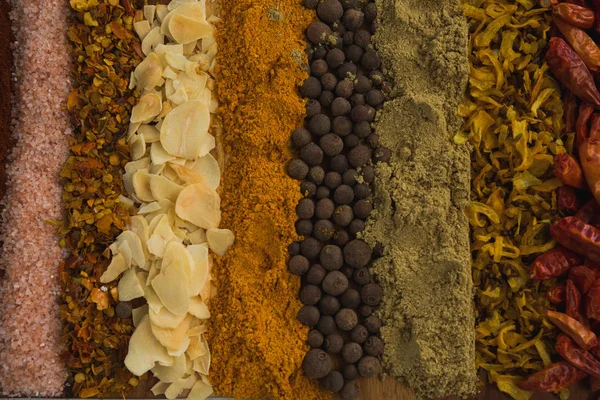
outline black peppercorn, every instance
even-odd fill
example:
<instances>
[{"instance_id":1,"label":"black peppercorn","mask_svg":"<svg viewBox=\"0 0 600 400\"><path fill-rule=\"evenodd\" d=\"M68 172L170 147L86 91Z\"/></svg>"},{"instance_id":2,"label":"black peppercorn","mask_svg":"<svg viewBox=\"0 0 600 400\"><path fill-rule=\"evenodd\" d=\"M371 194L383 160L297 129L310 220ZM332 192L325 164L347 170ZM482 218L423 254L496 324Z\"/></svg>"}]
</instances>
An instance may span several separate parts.
<instances>
[{"instance_id":1,"label":"black peppercorn","mask_svg":"<svg viewBox=\"0 0 600 400\"><path fill-rule=\"evenodd\" d=\"M313 329L309 331L308 335L307 344L312 348L320 348L322 345L324 341L324 337L318 330L314 329Z\"/></svg>"},{"instance_id":2,"label":"black peppercorn","mask_svg":"<svg viewBox=\"0 0 600 400\"><path fill-rule=\"evenodd\" d=\"M343 142L339 135L329 133L320 138L319 144L324 154L330 157L332 157L340 153L343 149Z\"/></svg>"},{"instance_id":3,"label":"black peppercorn","mask_svg":"<svg viewBox=\"0 0 600 400\"><path fill-rule=\"evenodd\" d=\"M316 239L312 238L305 238L301 243L301 254L309 260L316 259L320 253L321 247L320 243Z\"/></svg>"},{"instance_id":4,"label":"black peppercorn","mask_svg":"<svg viewBox=\"0 0 600 400\"><path fill-rule=\"evenodd\" d=\"M321 265L317 264L313 264L308 270L306 273L306 282L310 284L318 285L321 284L321 283L327 272Z\"/></svg>"},{"instance_id":5,"label":"black peppercorn","mask_svg":"<svg viewBox=\"0 0 600 400\"><path fill-rule=\"evenodd\" d=\"M304 275L308 271L309 267L309 262L307 258L301 255L293 255L288 262L288 268L291 273L299 276Z\"/></svg>"},{"instance_id":6,"label":"black peppercorn","mask_svg":"<svg viewBox=\"0 0 600 400\"><path fill-rule=\"evenodd\" d=\"M371 283L364 286L361 290L361 296L363 303L370 306L374 306L378 305L382 298L383 292L381 286L377 284Z\"/></svg>"},{"instance_id":7,"label":"black peppercorn","mask_svg":"<svg viewBox=\"0 0 600 400\"><path fill-rule=\"evenodd\" d=\"M378 375L381 371L381 365L380 361L376 358L372 356L364 356L358 363L358 370L360 375L364 377L373 377Z\"/></svg>"},{"instance_id":8,"label":"black peppercorn","mask_svg":"<svg viewBox=\"0 0 600 400\"><path fill-rule=\"evenodd\" d=\"M318 306L322 315L332 316L336 314L339 310L341 306L339 301L336 297L328 295L324 295L319 302Z\"/></svg>"},{"instance_id":9,"label":"black peppercorn","mask_svg":"<svg viewBox=\"0 0 600 400\"><path fill-rule=\"evenodd\" d=\"M304 161L297 159L293 159L288 165L288 174L293 178L298 180L302 180L307 176L309 169L308 165Z\"/></svg>"},{"instance_id":10,"label":"black peppercorn","mask_svg":"<svg viewBox=\"0 0 600 400\"><path fill-rule=\"evenodd\" d=\"M366 341L369 335L368 331L364 325L356 325L352 330L350 334L350 336L351 340L357 343L362 344Z\"/></svg>"},{"instance_id":11,"label":"black peppercorn","mask_svg":"<svg viewBox=\"0 0 600 400\"><path fill-rule=\"evenodd\" d=\"M371 280L371 277L368 268L365 267L356 268L353 274L353 281L358 284L360 285L364 285L368 284Z\"/></svg>"},{"instance_id":12,"label":"black peppercorn","mask_svg":"<svg viewBox=\"0 0 600 400\"><path fill-rule=\"evenodd\" d=\"M325 377L320 380L321 385L327 390L331 392L335 393L339 392L342 388L344 384L344 380L342 374L337 371L332 371Z\"/></svg>"},{"instance_id":13,"label":"black peppercorn","mask_svg":"<svg viewBox=\"0 0 600 400\"><path fill-rule=\"evenodd\" d=\"M344 342L342 336L338 334L334 333L325 337L325 339L323 347L326 352L330 354L338 354L342 349Z\"/></svg>"},{"instance_id":14,"label":"black peppercorn","mask_svg":"<svg viewBox=\"0 0 600 400\"><path fill-rule=\"evenodd\" d=\"M335 233L335 228L332 222L326 219L320 219L315 222L313 228L313 234L314 238L322 242L328 241L332 238Z\"/></svg>"},{"instance_id":15,"label":"black peppercorn","mask_svg":"<svg viewBox=\"0 0 600 400\"><path fill-rule=\"evenodd\" d=\"M299 296L300 300L303 304L311 306L316 305L319 301L321 297L321 290L318 286L314 285L305 285L301 290Z\"/></svg>"},{"instance_id":16,"label":"black peppercorn","mask_svg":"<svg viewBox=\"0 0 600 400\"><path fill-rule=\"evenodd\" d=\"M364 345L365 352L370 356L377 357L383 354L384 346L384 342L379 337L375 336L370 336L366 341Z\"/></svg>"},{"instance_id":17,"label":"black peppercorn","mask_svg":"<svg viewBox=\"0 0 600 400\"><path fill-rule=\"evenodd\" d=\"M314 327L317 323L320 317L319 310L314 306L308 306L304 305L299 311L297 315L297 319L304 325L310 327Z\"/></svg>"},{"instance_id":18,"label":"black peppercorn","mask_svg":"<svg viewBox=\"0 0 600 400\"><path fill-rule=\"evenodd\" d=\"M332 362L331 358L328 354L321 350L317 349L313 349L308 351L303 361L302 366L304 373L307 377L315 379L319 379L324 377L328 375L331 370L332 366Z\"/></svg>"},{"instance_id":19,"label":"black peppercorn","mask_svg":"<svg viewBox=\"0 0 600 400\"><path fill-rule=\"evenodd\" d=\"M358 321L358 317L356 313L351 309L347 308L343 308L339 310L335 317L335 321L338 328L343 331L349 331L353 329L357 325Z\"/></svg>"},{"instance_id":20,"label":"black peppercorn","mask_svg":"<svg viewBox=\"0 0 600 400\"><path fill-rule=\"evenodd\" d=\"M345 344L342 349L341 354L344 361L348 363L354 363L359 361L363 355L363 350L359 343L351 342ZM360 367L359 372L360 374Z\"/></svg>"},{"instance_id":21,"label":"black peppercorn","mask_svg":"<svg viewBox=\"0 0 600 400\"><path fill-rule=\"evenodd\" d=\"M375 315L371 315L366 318L365 319L364 324L367 329L372 333L378 333L382 325L382 322L380 318Z\"/></svg>"},{"instance_id":22,"label":"black peppercorn","mask_svg":"<svg viewBox=\"0 0 600 400\"><path fill-rule=\"evenodd\" d=\"M332 316L322 315L319 320L316 326L320 333L326 336L330 335L336 332L336 325L335 320Z\"/></svg>"},{"instance_id":23,"label":"black peppercorn","mask_svg":"<svg viewBox=\"0 0 600 400\"><path fill-rule=\"evenodd\" d=\"M336 208L333 213L333 222L340 226L345 227L349 225L353 218L353 212L351 207L347 205L341 205Z\"/></svg>"},{"instance_id":24,"label":"black peppercorn","mask_svg":"<svg viewBox=\"0 0 600 400\"><path fill-rule=\"evenodd\" d=\"M357 268L363 267L367 265L371 258L371 249L368 244L364 241L360 239L355 239L350 242L345 246L343 251L344 257L345 262L352 267Z\"/></svg>"},{"instance_id":25,"label":"black peppercorn","mask_svg":"<svg viewBox=\"0 0 600 400\"><path fill-rule=\"evenodd\" d=\"M348 287L348 279L342 272L338 271L330 271L325 277L322 283L322 287L325 292L333 296L337 296L343 293Z\"/></svg>"}]
</instances>

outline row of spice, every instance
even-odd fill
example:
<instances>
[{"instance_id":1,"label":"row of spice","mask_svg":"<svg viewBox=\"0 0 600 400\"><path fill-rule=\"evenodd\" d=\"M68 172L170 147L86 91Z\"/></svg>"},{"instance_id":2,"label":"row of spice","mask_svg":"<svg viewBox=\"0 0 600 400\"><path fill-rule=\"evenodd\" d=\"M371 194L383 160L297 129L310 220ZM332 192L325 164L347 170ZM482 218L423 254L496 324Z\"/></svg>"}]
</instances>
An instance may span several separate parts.
<instances>
[{"instance_id":1,"label":"row of spice","mask_svg":"<svg viewBox=\"0 0 600 400\"><path fill-rule=\"evenodd\" d=\"M484 3L481 7L467 6L466 13L471 20L473 48L469 100L461 106L468 131L454 139L467 139L475 146L473 192L478 202L471 204L472 246L475 256L473 277L478 289L478 366L487 370L489 379L515 399L529 399L534 392L561 392L561 398L569 398L569 387L589 375L592 391L600 388L597 383L599 367L595 329L597 313L598 293L594 290L597 273L595 243L598 234L595 221L600 210L596 191L598 160L594 134L598 120L593 111L600 103L594 75L598 70L597 57L600 51L594 40L599 7L582 2L542 4L548 8L536 8L534 3L514 5ZM537 30L535 35L525 35L525 24ZM495 48L500 49L498 58L488 52ZM555 352L565 360L556 362ZM514 25L514 17L521 25Z\"/></svg>"}]
</instances>

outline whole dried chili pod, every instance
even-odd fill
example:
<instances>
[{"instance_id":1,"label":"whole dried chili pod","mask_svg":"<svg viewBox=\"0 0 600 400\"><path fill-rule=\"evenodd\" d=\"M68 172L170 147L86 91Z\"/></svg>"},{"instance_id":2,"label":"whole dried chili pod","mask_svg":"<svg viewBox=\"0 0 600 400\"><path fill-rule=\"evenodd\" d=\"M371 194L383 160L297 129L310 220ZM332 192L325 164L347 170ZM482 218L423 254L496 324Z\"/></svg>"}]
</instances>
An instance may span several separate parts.
<instances>
[{"instance_id":1,"label":"whole dried chili pod","mask_svg":"<svg viewBox=\"0 0 600 400\"><path fill-rule=\"evenodd\" d=\"M590 190L596 201L600 203L600 114L593 114L590 119L590 124L589 137L584 140L579 147L579 156L585 179Z\"/></svg>"},{"instance_id":2,"label":"whole dried chili pod","mask_svg":"<svg viewBox=\"0 0 600 400\"><path fill-rule=\"evenodd\" d=\"M600 362L589 352L581 348L575 343L565 334L560 334L556 340L555 349L566 361L583 371L595 377L600 378Z\"/></svg>"},{"instance_id":3,"label":"whole dried chili pod","mask_svg":"<svg viewBox=\"0 0 600 400\"><path fill-rule=\"evenodd\" d=\"M582 102L579 108L579 113L577 117L575 128L576 135L575 140L575 145L577 149L588 137L588 122L595 108L594 106L586 102Z\"/></svg>"},{"instance_id":4,"label":"whole dried chili pod","mask_svg":"<svg viewBox=\"0 0 600 400\"><path fill-rule=\"evenodd\" d=\"M595 15L595 19L594 30L598 33L600 33L600 0L592 0L592 5Z\"/></svg>"},{"instance_id":5,"label":"whole dried chili pod","mask_svg":"<svg viewBox=\"0 0 600 400\"><path fill-rule=\"evenodd\" d=\"M578 108L577 99L575 95L570 91L566 89L563 99L563 115L565 126L565 131L568 133L575 132L575 126L577 119L578 113Z\"/></svg>"},{"instance_id":6,"label":"whole dried chili pod","mask_svg":"<svg viewBox=\"0 0 600 400\"><path fill-rule=\"evenodd\" d=\"M557 16L554 16L553 20L555 24L573 50L576 52L587 67L592 72L596 72L600 71L600 50L592 38L583 30L569 24Z\"/></svg>"},{"instance_id":7,"label":"whole dried chili pod","mask_svg":"<svg viewBox=\"0 0 600 400\"><path fill-rule=\"evenodd\" d=\"M596 320L600 320L600 278L596 278L592 284L585 297L585 308L586 314L588 318L592 318Z\"/></svg>"},{"instance_id":8,"label":"whole dried chili pod","mask_svg":"<svg viewBox=\"0 0 600 400\"><path fill-rule=\"evenodd\" d=\"M550 234L564 247L588 258L593 261L600 262L600 230L574 217L564 217L555 224L550 227Z\"/></svg>"},{"instance_id":9,"label":"whole dried chili pod","mask_svg":"<svg viewBox=\"0 0 600 400\"><path fill-rule=\"evenodd\" d=\"M582 294L571 279L569 279L566 284L565 303L565 314L574 319L587 328L589 328L589 322L587 318L583 315L582 308Z\"/></svg>"},{"instance_id":10,"label":"whole dried chili pod","mask_svg":"<svg viewBox=\"0 0 600 400\"><path fill-rule=\"evenodd\" d=\"M580 264L581 258L576 254L562 247L558 246L551 250L538 256L531 265L530 275L533 280L547 280L561 276L567 273L569 269Z\"/></svg>"},{"instance_id":11,"label":"whole dried chili pod","mask_svg":"<svg viewBox=\"0 0 600 400\"><path fill-rule=\"evenodd\" d=\"M561 361L551 364L547 367L530 375L517 384L520 389L535 392L555 392L571 386L589 375L565 361Z\"/></svg>"},{"instance_id":12,"label":"whole dried chili pod","mask_svg":"<svg viewBox=\"0 0 600 400\"><path fill-rule=\"evenodd\" d=\"M595 12L587 7L568 3L559 3L553 7L552 11L553 15L558 17L570 25L583 29L588 29L593 27L595 22Z\"/></svg>"},{"instance_id":13,"label":"whole dried chili pod","mask_svg":"<svg viewBox=\"0 0 600 400\"><path fill-rule=\"evenodd\" d=\"M566 185L578 188L585 188L585 183L582 169L578 162L570 155L566 153L560 153L555 156L554 161L554 175L557 177Z\"/></svg>"},{"instance_id":14,"label":"whole dried chili pod","mask_svg":"<svg viewBox=\"0 0 600 400\"><path fill-rule=\"evenodd\" d=\"M600 213L600 206L596 200L592 199L585 203L579 210L574 217L586 223L594 225L597 218Z\"/></svg>"},{"instance_id":15,"label":"whole dried chili pod","mask_svg":"<svg viewBox=\"0 0 600 400\"><path fill-rule=\"evenodd\" d=\"M555 286L551 288L547 291L547 295L548 299L552 304L559 305L565 302L566 296L566 285L567 284L563 283Z\"/></svg>"},{"instance_id":16,"label":"whole dried chili pod","mask_svg":"<svg viewBox=\"0 0 600 400\"><path fill-rule=\"evenodd\" d=\"M557 37L550 38L548 49L545 58L550 70L563 85L574 93L577 97L594 105L600 108L600 94L597 89L592 75L585 64L574 50L562 39Z\"/></svg>"},{"instance_id":17,"label":"whole dried chili pod","mask_svg":"<svg viewBox=\"0 0 600 400\"><path fill-rule=\"evenodd\" d=\"M565 185L557 188L557 207L559 211L571 213L578 211L578 199L576 194L574 188L570 186Z\"/></svg>"},{"instance_id":18,"label":"whole dried chili pod","mask_svg":"<svg viewBox=\"0 0 600 400\"><path fill-rule=\"evenodd\" d=\"M566 314L550 310L546 310L546 314L549 320L583 349L588 350L597 346L598 344L598 340L595 334L590 329L574 318Z\"/></svg>"},{"instance_id":19,"label":"whole dried chili pod","mask_svg":"<svg viewBox=\"0 0 600 400\"><path fill-rule=\"evenodd\" d=\"M586 295L598 275L596 271L589 267L584 265L572 267L569 273L569 279L579 291L582 295Z\"/></svg>"}]
</instances>

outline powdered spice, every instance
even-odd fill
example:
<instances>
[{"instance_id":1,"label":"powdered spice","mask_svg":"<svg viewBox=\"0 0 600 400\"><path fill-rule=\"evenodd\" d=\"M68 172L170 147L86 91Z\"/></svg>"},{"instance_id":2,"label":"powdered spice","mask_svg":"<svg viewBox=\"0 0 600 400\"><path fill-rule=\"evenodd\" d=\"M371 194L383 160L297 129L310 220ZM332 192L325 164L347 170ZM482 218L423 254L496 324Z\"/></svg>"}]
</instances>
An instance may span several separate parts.
<instances>
[{"instance_id":1,"label":"powdered spice","mask_svg":"<svg viewBox=\"0 0 600 400\"><path fill-rule=\"evenodd\" d=\"M384 104L376 128L381 144L392 151L390 164L376 164L375 197L376 205L363 236L371 246L383 245L384 255L374 262L373 269L384 290L379 314L384 324L380 331L385 344L384 363L391 374L400 378L413 388L418 398L437 398L449 395L467 396L475 391L475 345L468 221L463 211L469 199L469 148L452 145L450 138L460 127L460 119L455 112L464 92L468 73L467 50L467 27L458 1L441 2L437 1L377 0L380 23L374 39L385 68L392 74L397 98Z\"/></svg>"},{"instance_id":2,"label":"powdered spice","mask_svg":"<svg viewBox=\"0 0 600 400\"><path fill-rule=\"evenodd\" d=\"M12 146L13 142L10 137L11 105L11 82L12 60L12 51L10 47L12 42L11 27L9 16L9 7L5 0L0 0L0 201L4 196L5 192L6 174L5 168L9 151Z\"/></svg>"},{"instance_id":3,"label":"powdered spice","mask_svg":"<svg viewBox=\"0 0 600 400\"><path fill-rule=\"evenodd\" d=\"M218 288L216 297L210 303L211 318L207 335L212 352L211 379L217 394L238 398L317 399L328 396L320 393L317 385L302 374L300 366L308 347L304 342L308 331L295 318L301 305L297 297L300 281L287 271L287 247L294 239L295 206L300 197L297 183L285 174L285 166L291 158L289 139L291 132L302 124L305 106L296 89L306 75L291 55L303 50L303 31L310 21L310 14L296 0L226 0L221 2L223 23L217 29L219 74L216 80L224 133L219 139L227 156L221 187L222 225L231 227L235 235L235 243L225 257L217 259L213 271Z\"/></svg>"}]
</instances>

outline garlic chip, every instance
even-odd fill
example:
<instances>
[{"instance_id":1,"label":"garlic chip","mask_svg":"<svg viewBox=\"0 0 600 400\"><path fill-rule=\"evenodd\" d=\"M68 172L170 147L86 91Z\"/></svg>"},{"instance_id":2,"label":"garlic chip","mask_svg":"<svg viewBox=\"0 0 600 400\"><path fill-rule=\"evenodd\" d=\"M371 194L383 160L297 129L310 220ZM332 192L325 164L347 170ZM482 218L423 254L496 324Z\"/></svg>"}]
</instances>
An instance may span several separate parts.
<instances>
[{"instance_id":1,"label":"garlic chip","mask_svg":"<svg viewBox=\"0 0 600 400\"><path fill-rule=\"evenodd\" d=\"M207 136L211 136L208 132L210 120L210 115L207 107L198 101L189 101L176 107L164 118L160 133L160 141L166 151L173 156L185 158L191 160L195 159L199 152L201 147Z\"/></svg>"},{"instance_id":2,"label":"garlic chip","mask_svg":"<svg viewBox=\"0 0 600 400\"><path fill-rule=\"evenodd\" d=\"M153 368L152 369L153 374L159 379L163 382L170 383L174 382L180 378L185 374L187 367L187 363L186 356L182 355L174 358L172 366L167 367L158 365Z\"/></svg>"},{"instance_id":3,"label":"garlic chip","mask_svg":"<svg viewBox=\"0 0 600 400\"><path fill-rule=\"evenodd\" d=\"M197 40L209 36L213 34L213 27L204 18L203 20L193 19L183 15L174 15L169 19L168 28L170 35L176 42L184 44L196 41Z\"/></svg>"},{"instance_id":4,"label":"garlic chip","mask_svg":"<svg viewBox=\"0 0 600 400\"><path fill-rule=\"evenodd\" d=\"M157 93L153 92L149 92L141 96L137 104L133 107L131 115L131 122L138 122L147 123L151 121L161 112L162 108L162 101L160 97Z\"/></svg>"},{"instance_id":5,"label":"garlic chip","mask_svg":"<svg viewBox=\"0 0 600 400\"><path fill-rule=\"evenodd\" d=\"M131 268L125 272L123 276L119 281L118 286L118 291L119 301L128 301L144 296L144 290L142 285L135 271L135 268Z\"/></svg>"},{"instance_id":6,"label":"garlic chip","mask_svg":"<svg viewBox=\"0 0 600 400\"><path fill-rule=\"evenodd\" d=\"M172 313L178 315L185 315L189 308L189 302L188 279L180 262L172 262L166 266L164 264L161 271L152 281L151 285L158 296L162 304Z\"/></svg>"},{"instance_id":7,"label":"garlic chip","mask_svg":"<svg viewBox=\"0 0 600 400\"><path fill-rule=\"evenodd\" d=\"M158 362L165 366L173 363L173 357L168 354L165 348L158 341L153 334L148 316L144 316L130 339L128 353L124 361L126 367L135 375L140 376L154 367L155 363Z\"/></svg>"},{"instance_id":8,"label":"garlic chip","mask_svg":"<svg viewBox=\"0 0 600 400\"><path fill-rule=\"evenodd\" d=\"M186 187L181 191L177 200L175 209L178 216L183 219L205 229L213 228L217 228L220 222L221 217L220 202L220 198L216 191L202 184L193 184Z\"/></svg>"},{"instance_id":9,"label":"garlic chip","mask_svg":"<svg viewBox=\"0 0 600 400\"><path fill-rule=\"evenodd\" d=\"M211 250L216 254L220 256L224 256L228 249L233 245L234 241L234 234L228 229L209 228L206 233L208 244Z\"/></svg>"},{"instance_id":10,"label":"garlic chip","mask_svg":"<svg viewBox=\"0 0 600 400\"><path fill-rule=\"evenodd\" d=\"M126 262L125 258L122 254L118 253L114 256L113 255L111 262L104 273L101 275L100 280L101 283L106 283L111 282L117 278L120 274L128 269L128 266Z\"/></svg>"},{"instance_id":11,"label":"garlic chip","mask_svg":"<svg viewBox=\"0 0 600 400\"><path fill-rule=\"evenodd\" d=\"M145 90L151 90L158 86L163 74L163 68L160 59L156 53L151 53L135 68L135 75L138 87Z\"/></svg>"}]
</instances>

